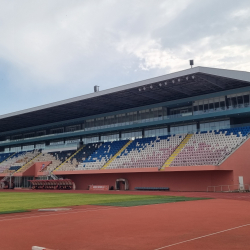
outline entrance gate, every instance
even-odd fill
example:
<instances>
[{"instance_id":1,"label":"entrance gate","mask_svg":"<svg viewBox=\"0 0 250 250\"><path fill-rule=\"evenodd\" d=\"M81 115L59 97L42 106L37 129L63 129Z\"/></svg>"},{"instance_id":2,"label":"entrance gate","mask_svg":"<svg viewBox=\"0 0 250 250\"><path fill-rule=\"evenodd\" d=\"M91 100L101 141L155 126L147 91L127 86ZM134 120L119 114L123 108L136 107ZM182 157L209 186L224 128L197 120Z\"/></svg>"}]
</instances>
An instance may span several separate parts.
<instances>
[{"instance_id":1,"label":"entrance gate","mask_svg":"<svg viewBox=\"0 0 250 250\"><path fill-rule=\"evenodd\" d=\"M128 181L127 179L119 178L121 179L117 179L115 184L115 188L116 190L120 190L121 183L122 184L126 185L125 186L125 190L129 190L129 186Z\"/></svg>"}]
</instances>

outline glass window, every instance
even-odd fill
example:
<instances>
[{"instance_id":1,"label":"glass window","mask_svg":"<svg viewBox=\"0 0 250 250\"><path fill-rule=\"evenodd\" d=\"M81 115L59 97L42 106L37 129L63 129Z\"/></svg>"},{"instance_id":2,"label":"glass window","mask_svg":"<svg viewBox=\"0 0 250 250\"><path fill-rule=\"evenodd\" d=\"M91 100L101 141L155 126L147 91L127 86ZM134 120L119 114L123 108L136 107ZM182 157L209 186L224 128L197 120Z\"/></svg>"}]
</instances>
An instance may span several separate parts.
<instances>
[{"instance_id":1,"label":"glass window","mask_svg":"<svg viewBox=\"0 0 250 250\"><path fill-rule=\"evenodd\" d=\"M81 129L81 125L79 124L80 125L67 126L65 130L67 132L73 132Z\"/></svg>"},{"instance_id":2,"label":"glass window","mask_svg":"<svg viewBox=\"0 0 250 250\"><path fill-rule=\"evenodd\" d=\"M242 106L243 104L243 96L237 96L237 102L239 106Z\"/></svg>"},{"instance_id":3,"label":"glass window","mask_svg":"<svg viewBox=\"0 0 250 250\"><path fill-rule=\"evenodd\" d=\"M80 142L80 138L70 138L72 139L67 139L65 142L65 144L76 144Z\"/></svg>"},{"instance_id":4,"label":"glass window","mask_svg":"<svg viewBox=\"0 0 250 250\"><path fill-rule=\"evenodd\" d=\"M20 146L18 147L12 147L10 148L10 152L17 152L22 151L21 147Z\"/></svg>"},{"instance_id":5,"label":"glass window","mask_svg":"<svg viewBox=\"0 0 250 250\"><path fill-rule=\"evenodd\" d=\"M38 136L41 136L46 135L46 131L44 130L45 131L40 131L36 132L37 137Z\"/></svg>"},{"instance_id":6,"label":"glass window","mask_svg":"<svg viewBox=\"0 0 250 250\"><path fill-rule=\"evenodd\" d=\"M93 127L94 127L94 119L90 119L85 121L85 126L87 129Z\"/></svg>"},{"instance_id":7,"label":"glass window","mask_svg":"<svg viewBox=\"0 0 250 250\"><path fill-rule=\"evenodd\" d=\"M174 133L176 134L189 133L194 132L198 129L197 128L196 124L190 124L188 125L184 125L180 126L170 127L170 131L172 135Z\"/></svg>"},{"instance_id":8,"label":"glass window","mask_svg":"<svg viewBox=\"0 0 250 250\"><path fill-rule=\"evenodd\" d=\"M134 131L132 132L123 132L121 135L121 139L130 139L134 140L136 138L142 138L142 131Z\"/></svg>"},{"instance_id":9,"label":"glass window","mask_svg":"<svg viewBox=\"0 0 250 250\"><path fill-rule=\"evenodd\" d=\"M215 110L219 109L220 107L220 103L219 105L220 98L219 97L215 97L214 100L214 106Z\"/></svg>"},{"instance_id":10,"label":"glass window","mask_svg":"<svg viewBox=\"0 0 250 250\"><path fill-rule=\"evenodd\" d=\"M60 145L64 144L64 141L53 141L49 143L51 144L49 145Z\"/></svg>"},{"instance_id":11,"label":"glass window","mask_svg":"<svg viewBox=\"0 0 250 250\"><path fill-rule=\"evenodd\" d=\"M128 121L131 122L138 120L137 119L137 112L129 112L131 113L127 113Z\"/></svg>"},{"instance_id":12,"label":"glass window","mask_svg":"<svg viewBox=\"0 0 250 250\"><path fill-rule=\"evenodd\" d=\"M199 102L199 111L203 111L203 100L199 100L198 104Z\"/></svg>"},{"instance_id":13,"label":"glass window","mask_svg":"<svg viewBox=\"0 0 250 250\"><path fill-rule=\"evenodd\" d=\"M99 142L99 136L94 136L92 137L87 137L82 139L83 143L85 144Z\"/></svg>"},{"instance_id":14,"label":"glass window","mask_svg":"<svg viewBox=\"0 0 250 250\"><path fill-rule=\"evenodd\" d=\"M200 123L200 130L203 131L212 130L216 130L226 128L230 128L230 120L224 120L222 121L214 121L212 122Z\"/></svg>"},{"instance_id":15,"label":"glass window","mask_svg":"<svg viewBox=\"0 0 250 250\"><path fill-rule=\"evenodd\" d=\"M209 99L209 110L213 110L214 108L214 103L213 99Z\"/></svg>"},{"instance_id":16,"label":"glass window","mask_svg":"<svg viewBox=\"0 0 250 250\"><path fill-rule=\"evenodd\" d=\"M217 102L214 104L215 110L219 109L220 105L219 106L219 102Z\"/></svg>"},{"instance_id":17,"label":"glass window","mask_svg":"<svg viewBox=\"0 0 250 250\"><path fill-rule=\"evenodd\" d=\"M249 104L249 95L245 95L243 96L244 104Z\"/></svg>"},{"instance_id":18,"label":"glass window","mask_svg":"<svg viewBox=\"0 0 250 250\"><path fill-rule=\"evenodd\" d=\"M146 138L147 137L153 137L163 135L168 135L168 128L166 127L167 128L163 128L155 129L145 130L144 134Z\"/></svg>"},{"instance_id":19,"label":"glass window","mask_svg":"<svg viewBox=\"0 0 250 250\"><path fill-rule=\"evenodd\" d=\"M62 127L60 128L51 129L50 132L52 134L63 133L64 132L64 128Z\"/></svg>"},{"instance_id":20,"label":"glass window","mask_svg":"<svg viewBox=\"0 0 250 250\"><path fill-rule=\"evenodd\" d=\"M235 97L231 97L231 102L232 106L237 106L237 98Z\"/></svg>"},{"instance_id":21,"label":"glass window","mask_svg":"<svg viewBox=\"0 0 250 250\"><path fill-rule=\"evenodd\" d=\"M33 132L34 133L30 133L24 134L24 138L30 138L35 137L35 133Z\"/></svg>"},{"instance_id":22,"label":"glass window","mask_svg":"<svg viewBox=\"0 0 250 250\"><path fill-rule=\"evenodd\" d=\"M208 104L208 100L206 100L208 99L204 100L204 111L207 111L209 109Z\"/></svg>"},{"instance_id":23,"label":"glass window","mask_svg":"<svg viewBox=\"0 0 250 250\"><path fill-rule=\"evenodd\" d=\"M219 98L220 102L220 108L224 109L225 107L225 98L223 97L221 97Z\"/></svg>"},{"instance_id":24,"label":"glass window","mask_svg":"<svg viewBox=\"0 0 250 250\"><path fill-rule=\"evenodd\" d=\"M119 140L119 135L117 132L117 134L103 135L101 137L101 141L105 141L103 142L110 141L114 141Z\"/></svg>"},{"instance_id":25,"label":"glass window","mask_svg":"<svg viewBox=\"0 0 250 250\"><path fill-rule=\"evenodd\" d=\"M39 143L41 144L36 144L35 148L38 149L44 149L45 147L45 143Z\"/></svg>"},{"instance_id":26,"label":"glass window","mask_svg":"<svg viewBox=\"0 0 250 250\"><path fill-rule=\"evenodd\" d=\"M32 150L36 147L33 145L26 145L22 147L23 152L24 151Z\"/></svg>"},{"instance_id":27,"label":"glass window","mask_svg":"<svg viewBox=\"0 0 250 250\"><path fill-rule=\"evenodd\" d=\"M22 135L20 134L21 135L16 135L12 136L13 141L14 140L18 140L22 139Z\"/></svg>"}]
</instances>

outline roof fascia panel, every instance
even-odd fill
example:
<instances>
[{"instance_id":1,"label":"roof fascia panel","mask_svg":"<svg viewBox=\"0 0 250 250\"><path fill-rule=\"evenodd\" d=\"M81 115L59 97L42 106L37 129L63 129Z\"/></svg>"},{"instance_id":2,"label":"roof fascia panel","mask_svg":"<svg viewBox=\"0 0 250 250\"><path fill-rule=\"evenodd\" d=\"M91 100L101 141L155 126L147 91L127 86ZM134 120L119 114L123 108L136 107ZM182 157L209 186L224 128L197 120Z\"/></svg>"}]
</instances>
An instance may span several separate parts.
<instances>
[{"instance_id":1,"label":"roof fascia panel","mask_svg":"<svg viewBox=\"0 0 250 250\"><path fill-rule=\"evenodd\" d=\"M208 119L215 118L227 118L232 115L245 114L249 114L250 112L250 107L245 108L237 109L213 113L203 114L199 115L182 117L165 120L143 123L136 124L117 127L101 129L97 130L87 131L71 132L73 133L61 134L54 135L38 138L30 139L26 139L26 140L22 142L18 141L10 141L5 143L1 143L0 146L5 146L18 145L25 144L33 142L37 142L57 139L70 138L80 136L91 135L95 136L94 135L103 133L107 133L124 130L122 131L133 129L148 128L154 126L167 124L165 125L181 125L183 124L181 123L193 121L192 122L205 120L204 121Z\"/></svg>"},{"instance_id":2,"label":"roof fascia panel","mask_svg":"<svg viewBox=\"0 0 250 250\"><path fill-rule=\"evenodd\" d=\"M231 70L213 68L203 67L196 67L177 72L172 73L165 75L136 82L105 90L84 95L56 102L27 109L2 115L0 116L0 120L6 118L14 116L28 113L40 110L43 110L75 102L105 95L121 91L127 90L145 85L152 84L156 82L165 81L175 78L197 73L201 73L223 77L242 81L246 81L250 82L250 72Z\"/></svg>"},{"instance_id":3,"label":"roof fascia panel","mask_svg":"<svg viewBox=\"0 0 250 250\"><path fill-rule=\"evenodd\" d=\"M105 116L120 114L129 112L133 112L137 111L151 108L155 108L163 106L170 106L183 103L205 99L207 99L215 97L224 96L236 93L247 92L245 91L250 91L250 86L248 87L247 87L236 89L222 91L210 94L203 95L191 97L186 98L182 99L159 103L150 105L142 106L135 108L128 109L117 111L90 116L82 118L80 118L53 123L31 127L15 130L3 132L0 133L0 136L10 135L17 133L21 133L29 131L33 131L43 129L47 129L59 126L69 126L77 123L81 123L85 121L85 120L99 118Z\"/></svg>"}]
</instances>

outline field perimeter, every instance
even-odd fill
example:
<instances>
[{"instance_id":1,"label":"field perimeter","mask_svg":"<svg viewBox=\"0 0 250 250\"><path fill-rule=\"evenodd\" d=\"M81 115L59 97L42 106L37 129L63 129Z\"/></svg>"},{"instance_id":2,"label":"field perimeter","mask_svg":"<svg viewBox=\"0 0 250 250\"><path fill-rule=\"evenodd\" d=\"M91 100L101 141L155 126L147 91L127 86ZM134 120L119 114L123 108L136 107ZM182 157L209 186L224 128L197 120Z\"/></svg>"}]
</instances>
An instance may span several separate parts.
<instances>
[{"instance_id":1,"label":"field perimeter","mask_svg":"<svg viewBox=\"0 0 250 250\"><path fill-rule=\"evenodd\" d=\"M21 212L42 208L63 207L69 206L86 205L118 206L122 206L126 207L133 206L155 204L167 203L183 201L198 200L203 198L190 197L178 196L168 196L146 195L137 195L103 194L80 194L58 193L48 193L38 192L34 193L16 192L0 192L0 214L8 213Z\"/></svg>"},{"instance_id":2,"label":"field perimeter","mask_svg":"<svg viewBox=\"0 0 250 250\"><path fill-rule=\"evenodd\" d=\"M21 191L17 192L11 191L1 191L0 195L1 201L0 205L1 211L22 209L26 210L44 207L73 206L71 210L55 212L39 212L35 210L23 213L0 214L0 221L1 225L0 230L1 238L0 249L9 250L29 250L35 245L55 250L163 250L167 249L176 250L193 250L200 249L205 250L218 249L233 250L237 249L244 250L249 250L250 242L250 204L249 193L243 194L220 194L219 198L198 200L183 202L174 202L184 200L190 200L177 193L163 193L156 195L119 194L102 194L78 193L72 194L66 193L34 192ZM186 196L198 195L209 198L210 194L200 193L181 193ZM248 200L239 200L243 198ZM138 204L143 206L134 206Z\"/></svg>"}]
</instances>

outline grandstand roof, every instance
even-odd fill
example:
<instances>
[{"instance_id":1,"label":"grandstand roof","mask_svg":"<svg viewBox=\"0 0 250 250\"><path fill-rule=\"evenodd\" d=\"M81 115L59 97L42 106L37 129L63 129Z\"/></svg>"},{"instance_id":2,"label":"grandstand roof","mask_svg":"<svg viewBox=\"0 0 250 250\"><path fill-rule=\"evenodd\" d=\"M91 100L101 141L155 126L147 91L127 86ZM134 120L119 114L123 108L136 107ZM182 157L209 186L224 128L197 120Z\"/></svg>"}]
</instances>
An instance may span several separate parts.
<instances>
[{"instance_id":1,"label":"grandstand roof","mask_svg":"<svg viewBox=\"0 0 250 250\"><path fill-rule=\"evenodd\" d=\"M189 69L157 77L117 87L56 102L24 110L3 115L0 116L0 132L8 131L28 127L72 119L94 115L132 108L191 97L227 90L250 86L250 72L201 67L195 67Z\"/></svg>"}]
</instances>

